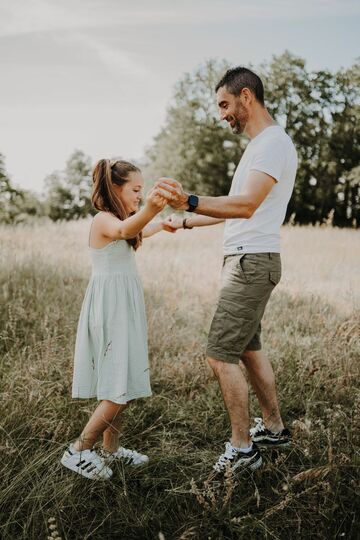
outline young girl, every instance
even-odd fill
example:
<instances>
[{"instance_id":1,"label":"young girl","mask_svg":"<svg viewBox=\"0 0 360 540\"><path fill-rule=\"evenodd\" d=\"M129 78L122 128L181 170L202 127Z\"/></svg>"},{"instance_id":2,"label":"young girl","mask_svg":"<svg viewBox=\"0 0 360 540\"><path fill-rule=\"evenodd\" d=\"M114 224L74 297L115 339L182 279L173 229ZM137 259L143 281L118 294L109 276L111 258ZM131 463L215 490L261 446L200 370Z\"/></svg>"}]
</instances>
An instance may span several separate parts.
<instances>
[{"instance_id":1,"label":"young girl","mask_svg":"<svg viewBox=\"0 0 360 540\"><path fill-rule=\"evenodd\" d=\"M148 224L167 204L166 192L155 186L147 194L145 206L139 210L143 186L143 180L140 170L135 166L125 161L100 160L94 168L92 204L99 212L93 219L89 236L89 249L92 261L92 275L85 294L78 326L75 349L72 397L88 399L95 396L100 402L79 437L63 454L61 462L64 466L90 479L108 479L113 475L108 463L118 459L124 459L130 464L139 465L148 462L148 456L119 446L119 433L121 414L131 400L151 395L148 359L146 325L143 291L136 268L134 252L141 245L142 239L162 230L171 230L163 222ZM103 435L103 448L100 456L93 448L95 442Z\"/></svg>"}]
</instances>

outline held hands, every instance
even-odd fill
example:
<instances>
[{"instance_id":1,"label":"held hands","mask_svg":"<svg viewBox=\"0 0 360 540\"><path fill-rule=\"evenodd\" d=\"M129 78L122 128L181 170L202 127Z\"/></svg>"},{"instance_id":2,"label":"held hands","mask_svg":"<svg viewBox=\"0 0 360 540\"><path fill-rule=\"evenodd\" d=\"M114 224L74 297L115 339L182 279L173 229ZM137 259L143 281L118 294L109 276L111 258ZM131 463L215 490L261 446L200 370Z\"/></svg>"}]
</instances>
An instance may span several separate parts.
<instances>
[{"instance_id":1,"label":"held hands","mask_svg":"<svg viewBox=\"0 0 360 540\"><path fill-rule=\"evenodd\" d=\"M174 179L168 178L160 178L148 192L146 198L146 205L153 211L159 212L168 204L175 209L182 209L186 210L188 207L188 194L184 192L180 183Z\"/></svg>"},{"instance_id":2,"label":"held hands","mask_svg":"<svg viewBox=\"0 0 360 540\"><path fill-rule=\"evenodd\" d=\"M180 183L174 179L168 178L160 178L148 192L146 196L145 206L152 212L157 213L161 212L168 203L172 208L182 210L188 209L188 199L189 195L184 191ZM163 230L168 232L175 233L178 229L183 228L183 218L175 214L173 214L162 220L161 225Z\"/></svg>"},{"instance_id":3,"label":"held hands","mask_svg":"<svg viewBox=\"0 0 360 540\"><path fill-rule=\"evenodd\" d=\"M174 213L168 216L163 220L162 224L165 231L175 233L178 229L183 228L183 218Z\"/></svg>"},{"instance_id":4,"label":"held hands","mask_svg":"<svg viewBox=\"0 0 360 540\"><path fill-rule=\"evenodd\" d=\"M146 196L146 201L145 206L149 208L152 211L156 213L160 212L165 207L168 202L168 192L162 191L156 183L148 192Z\"/></svg>"},{"instance_id":5,"label":"held hands","mask_svg":"<svg viewBox=\"0 0 360 540\"><path fill-rule=\"evenodd\" d=\"M184 191L181 184L177 180L170 178L160 178L157 184L161 190L164 195L168 199L168 203L172 208L180 210L188 210L188 200L189 194Z\"/></svg>"},{"instance_id":6,"label":"held hands","mask_svg":"<svg viewBox=\"0 0 360 540\"><path fill-rule=\"evenodd\" d=\"M161 224L162 228L162 230L167 231L165 232L175 233L177 229L171 226L171 216L167 216L166 218L162 220Z\"/></svg>"}]
</instances>

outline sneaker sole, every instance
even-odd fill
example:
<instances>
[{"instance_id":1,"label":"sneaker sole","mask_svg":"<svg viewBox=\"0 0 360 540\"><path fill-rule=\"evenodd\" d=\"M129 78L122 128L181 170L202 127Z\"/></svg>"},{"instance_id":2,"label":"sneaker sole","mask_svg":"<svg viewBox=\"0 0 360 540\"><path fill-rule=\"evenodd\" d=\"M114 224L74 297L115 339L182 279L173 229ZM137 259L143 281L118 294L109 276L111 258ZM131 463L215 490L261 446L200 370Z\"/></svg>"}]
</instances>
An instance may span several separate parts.
<instances>
[{"instance_id":1,"label":"sneaker sole","mask_svg":"<svg viewBox=\"0 0 360 540\"><path fill-rule=\"evenodd\" d=\"M107 475L101 476L100 474L94 475L92 475L85 470L84 470L69 463L68 463L64 457L62 457L60 461L61 464L68 469L88 479L95 480L108 480L112 477L113 473L111 469L107 468L108 472Z\"/></svg>"},{"instance_id":2,"label":"sneaker sole","mask_svg":"<svg viewBox=\"0 0 360 540\"><path fill-rule=\"evenodd\" d=\"M261 441L254 441L258 447L265 448L278 448L276 449L288 448L290 445L291 447L291 442L279 443L273 443Z\"/></svg>"},{"instance_id":3,"label":"sneaker sole","mask_svg":"<svg viewBox=\"0 0 360 540\"><path fill-rule=\"evenodd\" d=\"M117 458L115 457L109 460L109 458L105 458L107 463L108 464L112 464L116 463L135 468L147 466L149 462L149 460L138 463L127 462L124 458Z\"/></svg>"},{"instance_id":4,"label":"sneaker sole","mask_svg":"<svg viewBox=\"0 0 360 540\"><path fill-rule=\"evenodd\" d=\"M261 455L256 459L258 460L248 463L250 464L239 463L239 465L235 464L232 468L232 472L240 472L241 470L245 470L249 469L253 471L254 470L258 469L262 464L262 459Z\"/></svg>"}]
</instances>

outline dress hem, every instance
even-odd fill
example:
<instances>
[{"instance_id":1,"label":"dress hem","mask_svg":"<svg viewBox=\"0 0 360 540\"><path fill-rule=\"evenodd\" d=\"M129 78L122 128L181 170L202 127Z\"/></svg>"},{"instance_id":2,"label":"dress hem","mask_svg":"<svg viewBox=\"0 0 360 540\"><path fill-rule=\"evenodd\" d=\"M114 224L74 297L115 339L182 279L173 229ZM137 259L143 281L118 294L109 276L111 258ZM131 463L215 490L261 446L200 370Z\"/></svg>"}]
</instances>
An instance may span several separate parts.
<instances>
[{"instance_id":1,"label":"dress hem","mask_svg":"<svg viewBox=\"0 0 360 540\"><path fill-rule=\"evenodd\" d=\"M107 400L111 401L117 404L125 404L132 400L147 397L152 397L152 392L145 391L143 392L126 395L126 399L121 399L122 395L120 398L113 398L108 395L99 395L95 394L87 395L82 395L78 394L76 395L72 395L72 399L90 399L97 398L98 401Z\"/></svg>"}]
</instances>

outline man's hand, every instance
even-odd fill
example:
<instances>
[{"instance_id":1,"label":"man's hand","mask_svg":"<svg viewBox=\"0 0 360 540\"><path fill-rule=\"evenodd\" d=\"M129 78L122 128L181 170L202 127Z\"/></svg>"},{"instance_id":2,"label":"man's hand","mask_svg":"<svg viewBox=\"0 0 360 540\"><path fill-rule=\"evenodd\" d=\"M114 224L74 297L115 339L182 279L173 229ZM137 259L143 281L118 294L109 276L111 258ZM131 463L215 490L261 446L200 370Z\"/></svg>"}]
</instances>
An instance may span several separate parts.
<instances>
[{"instance_id":1,"label":"man's hand","mask_svg":"<svg viewBox=\"0 0 360 540\"><path fill-rule=\"evenodd\" d=\"M189 194L184 191L180 183L174 179L168 178L160 178L157 184L161 189L169 193L168 203L172 208L180 210L187 210L189 206L187 201L188 201Z\"/></svg>"}]
</instances>

